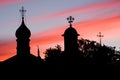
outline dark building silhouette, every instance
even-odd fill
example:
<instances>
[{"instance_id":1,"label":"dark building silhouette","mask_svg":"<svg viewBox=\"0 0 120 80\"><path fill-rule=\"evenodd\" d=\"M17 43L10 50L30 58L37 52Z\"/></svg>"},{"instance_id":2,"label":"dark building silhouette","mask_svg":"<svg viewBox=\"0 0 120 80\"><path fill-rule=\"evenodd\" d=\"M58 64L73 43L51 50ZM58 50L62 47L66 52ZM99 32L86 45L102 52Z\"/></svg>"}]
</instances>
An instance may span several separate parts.
<instances>
[{"instance_id":1,"label":"dark building silhouette","mask_svg":"<svg viewBox=\"0 0 120 80\"><path fill-rule=\"evenodd\" d=\"M74 17L73 19L71 15L68 19L67 17L68 22L70 23L69 28L67 28L62 36L64 37L64 51L68 53L73 52L79 51L78 50L78 46L79 48L78 43L78 37L79 35L76 30L72 27L72 23L74 19Z\"/></svg>"},{"instance_id":2,"label":"dark building silhouette","mask_svg":"<svg viewBox=\"0 0 120 80\"><path fill-rule=\"evenodd\" d=\"M76 29L72 27L72 23L74 19L71 15L70 17L67 18L68 22L69 23L70 23L69 27L67 28L62 36L64 37L64 50L61 56L62 62L64 64L74 64L83 63L83 53L82 55L81 51L79 51L78 37L79 35L76 30ZM66 65L69 66L71 65Z\"/></svg>"},{"instance_id":3,"label":"dark building silhouette","mask_svg":"<svg viewBox=\"0 0 120 80\"><path fill-rule=\"evenodd\" d=\"M23 6L22 9L20 11L22 15L22 22L20 26L16 31L15 35L17 39L16 38L17 44L17 55L13 56L13 57L8 59L3 62L3 63L18 64L35 64L39 62L39 64L41 60L42 60L39 55L39 50L38 53L38 57L35 56L30 53L30 45L29 45L31 33L30 31L26 26L24 22L24 13L27 11L23 9L25 8Z\"/></svg>"},{"instance_id":4,"label":"dark building silhouette","mask_svg":"<svg viewBox=\"0 0 120 80\"><path fill-rule=\"evenodd\" d=\"M22 13L22 22L20 26L16 31L15 36L16 34L17 40L16 39L17 43L17 55L24 56L25 55L29 55L30 53L30 48L29 44L30 40L29 37L30 39L31 34L30 30L27 28L24 22L24 16ZM22 9L21 11L23 12L26 10Z\"/></svg>"}]
</instances>

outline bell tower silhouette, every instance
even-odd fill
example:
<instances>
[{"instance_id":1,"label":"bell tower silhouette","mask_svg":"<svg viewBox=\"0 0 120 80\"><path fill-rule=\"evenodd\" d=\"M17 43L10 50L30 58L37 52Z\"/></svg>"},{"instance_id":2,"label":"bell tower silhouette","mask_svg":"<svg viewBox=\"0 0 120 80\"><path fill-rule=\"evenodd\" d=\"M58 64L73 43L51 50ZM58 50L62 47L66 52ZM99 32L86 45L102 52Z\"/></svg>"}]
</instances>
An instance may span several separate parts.
<instances>
[{"instance_id":1,"label":"bell tower silhouette","mask_svg":"<svg viewBox=\"0 0 120 80\"><path fill-rule=\"evenodd\" d=\"M67 28L62 36L64 37L64 51L67 53L73 53L77 51L78 51L78 38L79 34L77 32L72 26L72 25L74 18L71 16L67 18L68 22L69 24L70 22L69 28Z\"/></svg>"},{"instance_id":2,"label":"bell tower silhouette","mask_svg":"<svg viewBox=\"0 0 120 80\"><path fill-rule=\"evenodd\" d=\"M30 46L29 45L31 33L30 31L26 26L24 22L24 18L26 10L25 11L23 6L21 10L20 10L22 17L22 21L20 26L16 31L15 35L17 39L16 38L17 45L17 49L16 47L17 51L17 54L16 55L11 57L11 58L8 59L3 62L5 64L15 64L20 65L18 64L22 65L21 64L27 65L32 64L41 64L42 62L42 60L39 54L40 54L39 48L38 51L38 57L37 57L34 55L30 53Z\"/></svg>"},{"instance_id":3,"label":"bell tower silhouette","mask_svg":"<svg viewBox=\"0 0 120 80\"><path fill-rule=\"evenodd\" d=\"M29 44L30 40L29 37L30 39L31 34L30 30L27 28L24 22L24 17L26 10L25 11L23 6L21 10L20 10L22 17L22 22L20 26L17 30L15 34L17 38L16 42L17 40L17 55L19 56L23 56L31 54L30 53L30 48Z\"/></svg>"}]
</instances>

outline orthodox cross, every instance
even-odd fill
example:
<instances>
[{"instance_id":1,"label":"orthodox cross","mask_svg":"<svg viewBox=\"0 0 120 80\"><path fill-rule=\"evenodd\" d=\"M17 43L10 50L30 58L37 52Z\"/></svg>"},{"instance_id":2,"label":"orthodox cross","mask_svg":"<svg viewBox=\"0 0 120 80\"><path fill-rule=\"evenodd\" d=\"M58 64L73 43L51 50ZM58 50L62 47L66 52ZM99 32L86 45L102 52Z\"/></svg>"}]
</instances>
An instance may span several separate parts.
<instances>
[{"instance_id":1,"label":"orthodox cross","mask_svg":"<svg viewBox=\"0 0 120 80\"><path fill-rule=\"evenodd\" d=\"M101 38L105 36L101 34L101 32L99 32L99 34L96 36L100 38L100 47L102 43L101 41Z\"/></svg>"},{"instance_id":2,"label":"orthodox cross","mask_svg":"<svg viewBox=\"0 0 120 80\"><path fill-rule=\"evenodd\" d=\"M74 19L72 16L70 16L67 18L68 22L69 23L70 23L70 27L72 27L72 24L71 23L73 23Z\"/></svg>"},{"instance_id":3,"label":"orthodox cross","mask_svg":"<svg viewBox=\"0 0 120 80\"><path fill-rule=\"evenodd\" d=\"M25 13L26 11L22 5L22 9L19 10L22 16L22 20L24 20Z\"/></svg>"}]
</instances>

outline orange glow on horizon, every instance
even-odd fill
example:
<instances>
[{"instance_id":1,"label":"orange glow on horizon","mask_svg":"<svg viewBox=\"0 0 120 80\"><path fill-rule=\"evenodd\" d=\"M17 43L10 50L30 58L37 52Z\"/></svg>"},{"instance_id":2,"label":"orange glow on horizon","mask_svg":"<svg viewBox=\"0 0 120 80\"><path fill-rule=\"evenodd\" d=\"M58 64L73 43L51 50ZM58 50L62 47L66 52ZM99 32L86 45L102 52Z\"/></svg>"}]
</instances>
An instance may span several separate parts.
<instances>
[{"instance_id":1,"label":"orange glow on horizon","mask_svg":"<svg viewBox=\"0 0 120 80\"><path fill-rule=\"evenodd\" d=\"M113 38L117 36L116 29L118 32L120 24L120 22L119 24L120 18L119 16L117 17L101 20L94 20L82 22L77 22L73 24L73 26L81 36L80 37L91 39L92 38L93 40L97 40L97 37L96 36L99 31L102 31L104 34L106 38L104 39L111 38L109 37L113 36ZM57 45L57 43L62 42L62 49L63 47L63 41L64 43L63 39L64 40L62 36L61 36L64 32L67 27L63 26L64 27L61 27L54 29L49 30L49 33L39 33L34 35L34 34L32 35L30 45L31 49L31 53L34 53L32 54L37 55L37 47L35 46L39 45L40 49L42 57L43 57L44 54L42 54L44 51L44 50L48 48L47 46L51 46L52 47ZM7 44L5 45L0 45L1 48L0 49L1 52L0 61L4 60L11 56L16 54L16 45L15 41L13 42L7 42ZM112 29L112 32L116 32L112 35L113 34L109 35L109 31L110 33ZM116 36L114 35L115 33L116 35Z\"/></svg>"},{"instance_id":2,"label":"orange glow on horizon","mask_svg":"<svg viewBox=\"0 0 120 80\"><path fill-rule=\"evenodd\" d=\"M99 31L102 31L104 34L106 38L104 39L110 38L112 36L113 38L117 36L116 29L118 32L120 24L119 22L120 20L120 16L116 17L102 20L94 20L82 22L77 22L73 24L73 26L81 36L80 37L91 39L92 38L93 40L97 40L97 37L96 36ZM32 35L30 44L31 48L31 53L34 53L32 54L37 55L37 47L35 46L39 45L41 52L42 52L45 52L43 51L49 47L46 46L51 46L52 48L53 44L55 46L58 44L56 43L62 42L62 49L63 47L63 41L64 43L63 39L64 40L62 36L61 36L64 32L67 27L63 26L64 27L61 27L54 29L49 30L49 33L39 33L34 35L34 34ZM16 54L16 45L15 41L13 42L7 42L7 44L5 45L0 45L1 48L0 49L1 52L0 61L4 60L11 56ZM112 35L109 35L109 31L110 33L112 29L112 32L116 32L113 34L116 34L116 36L111 34ZM43 58L43 54L41 53L41 54Z\"/></svg>"}]
</instances>

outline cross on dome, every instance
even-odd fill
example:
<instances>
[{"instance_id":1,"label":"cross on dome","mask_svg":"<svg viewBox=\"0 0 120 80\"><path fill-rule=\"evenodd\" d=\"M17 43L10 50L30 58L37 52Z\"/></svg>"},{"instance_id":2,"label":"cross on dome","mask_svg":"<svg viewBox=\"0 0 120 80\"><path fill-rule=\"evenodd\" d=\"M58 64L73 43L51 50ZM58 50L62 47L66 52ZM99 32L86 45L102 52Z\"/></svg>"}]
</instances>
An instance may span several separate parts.
<instances>
[{"instance_id":1,"label":"cross on dome","mask_svg":"<svg viewBox=\"0 0 120 80\"><path fill-rule=\"evenodd\" d=\"M74 19L72 16L70 16L67 18L68 22L69 23L70 23L70 27L72 27L72 24L71 23L73 23Z\"/></svg>"},{"instance_id":2,"label":"cross on dome","mask_svg":"<svg viewBox=\"0 0 120 80\"><path fill-rule=\"evenodd\" d=\"M22 8L19 10L22 16L22 20L24 20L25 13L26 11L22 5Z\"/></svg>"}]
</instances>

